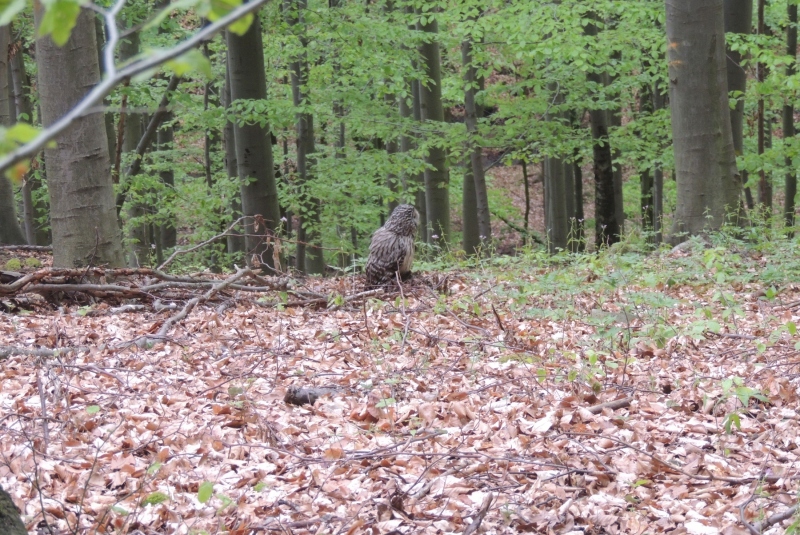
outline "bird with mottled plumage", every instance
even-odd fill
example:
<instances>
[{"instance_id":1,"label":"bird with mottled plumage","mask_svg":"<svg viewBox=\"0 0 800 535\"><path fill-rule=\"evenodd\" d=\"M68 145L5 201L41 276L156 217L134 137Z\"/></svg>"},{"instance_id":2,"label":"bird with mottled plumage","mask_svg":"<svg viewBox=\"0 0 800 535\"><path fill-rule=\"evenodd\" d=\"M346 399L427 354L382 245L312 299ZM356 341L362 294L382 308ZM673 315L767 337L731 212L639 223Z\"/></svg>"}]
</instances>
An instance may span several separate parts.
<instances>
[{"instance_id":1,"label":"bird with mottled plumage","mask_svg":"<svg viewBox=\"0 0 800 535\"><path fill-rule=\"evenodd\" d=\"M369 254L365 269L368 287L378 287L394 281L398 272L403 280L410 274L414 252L414 239L419 223L419 214L413 205L404 204L396 207L384 225L373 234L369 250Z\"/></svg>"}]
</instances>

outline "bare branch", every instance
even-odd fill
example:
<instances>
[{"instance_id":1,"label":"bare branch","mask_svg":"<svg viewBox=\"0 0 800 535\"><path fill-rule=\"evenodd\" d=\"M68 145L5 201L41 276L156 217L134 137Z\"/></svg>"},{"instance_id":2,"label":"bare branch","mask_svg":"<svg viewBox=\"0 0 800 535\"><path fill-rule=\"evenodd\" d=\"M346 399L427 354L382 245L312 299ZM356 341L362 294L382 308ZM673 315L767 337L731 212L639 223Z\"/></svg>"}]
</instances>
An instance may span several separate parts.
<instances>
[{"instance_id":1,"label":"bare branch","mask_svg":"<svg viewBox=\"0 0 800 535\"><path fill-rule=\"evenodd\" d=\"M66 130L75 120L84 115L87 110L95 105L111 92L113 88L123 81L154 68L189 51L237 20L259 9L264 4L269 0L253 0L240 6L215 22L198 31L195 35L172 48L158 53L120 69L97 85L86 97L63 117L40 133L31 141L10 152L0 160L0 173L4 173L20 160L32 157L45 147L47 143Z\"/></svg>"}]
</instances>

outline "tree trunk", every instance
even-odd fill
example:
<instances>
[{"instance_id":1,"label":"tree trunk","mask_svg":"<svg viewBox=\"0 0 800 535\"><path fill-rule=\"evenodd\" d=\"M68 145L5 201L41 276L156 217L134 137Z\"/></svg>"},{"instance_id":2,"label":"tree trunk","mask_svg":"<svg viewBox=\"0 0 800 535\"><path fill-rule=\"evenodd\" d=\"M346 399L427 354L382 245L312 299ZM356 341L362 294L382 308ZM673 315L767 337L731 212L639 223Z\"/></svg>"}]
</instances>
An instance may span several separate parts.
<instances>
[{"instance_id":1,"label":"tree trunk","mask_svg":"<svg viewBox=\"0 0 800 535\"><path fill-rule=\"evenodd\" d=\"M117 222L107 138L103 113L92 113L78 119L59 137L55 146L45 149L45 157L50 197L53 244L53 266L67 268L90 265L122 266L124 262L120 230ZM36 42L36 56L38 68L38 83L43 126L48 127L74 107L100 79L93 11L82 9L66 46L57 47L49 37L40 37ZM35 10L36 25L40 24L43 14L40 5Z\"/></svg>"},{"instance_id":2,"label":"tree trunk","mask_svg":"<svg viewBox=\"0 0 800 535\"><path fill-rule=\"evenodd\" d=\"M108 111L104 113L104 119L109 150L110 161L114 162L116 151L116 142L115 115L113 111ZM105 66L103 60L103 49L105 45L105 28L103 19L99 14L94 17L98 57L98 62L101 74L105 74ZM110 103L110 99L108 96L103 99L103 106L107 109L111 107Z\"/></svg>"},{"instance_id":3,"label":"tree trunk","mask_svg":"<svg viewBox=\"0 0 800 535\"><path fill-rule=\"evenodd\" d=\"M10 495L5 490L0 487L0 532L4 535L27 535L28 532L20 517L19 512Z\"/></svg>"},{"instance_id":4,"label":"tree trunk","mask_svg":"<svg viewBox=\"0 0 800 535\"><path fill-rule=\"evenodd\" d=\"M786 227L791 228L795 226L795 199L797 191L797 175L793 165L792 158L788 157L784 161L787 169L785 177L784 219ZM787 55L796 59L797 49L797 33L798 11L797 5L789 3L788 8L788 16L789 24L787 28ZM783 109L783 138L785 142L795 136L794 113L793 101L789 99ZM786 68L786 78L796 75L796 61L791 61ZM790 231L787 236L794 237L794 233Z\"/></svg>"},{"instance_id":5,"label":"tree trunk","mask_svg":"<svg viewBox=\"0 0 800 535\"><path fill-rule=\"evenodd\" d=\"M680 241L682 232L694 235L720 228L731 215L735 215L739 209L742 186L736 166L731 126L726 74L723 4L723 0L667 0L666 5L666 18L670 85L669 90L677 187L677 205L673 230L673 241Z\"/></svg>"},{"instance_id":6,"label":"tree trunk","mask_svg":"<svg viewBox=\"0 0 800 535\"><path fill-rule=\"evenodd\" d=\"M430 243L430 234L427 213L427 205L424 174L421 171L411 176L409 183L414 184L415 198L414 204L420 215L419 239L423 242ZM420 82L416 80L411 81L412 105L412 115L415 121L422 122L422 112ZM418 133L416 137L417 141L413 146L417 149L419 140L422 134Z\"/></svg>"},{"instance_id":7,"label":"tree trunk","mask_svg":"<svg viewBox=\"0 0 800 535\"><path fill-rule=\"evenodd\" d=\"M234 123L227 119L223 131L223 142L225 150L225 164L228 177L238 181L238 162L236 154L236 149L234 129ZM245 251L245 239L243 235L229 235L227 238L227 252L231 254ZM239 218L242 212L241 195L240 187L234 194L231 200L230 207L231 216L228 222L229 226L235 220ZM231 102L230 83L230 77L228 65L226 60L226 77L222 95L222 105L227 110L230 106ZM235 228L232 232L241 232L242 228Z\"/></svg>"},{"instance_id":8,"label":"tree trunk","mask_svg":"<svg viewBox=\"0 0 800 535\"><path fill-rule=\"evenodd\" d=\"M50 243L50 236L40 223L47 215L47 207L45 202L34 200L35 192L39 191L42 186L34 171L29 171L25 176L22 189L23 197L25 234L29 244L38 245L45 245ZM10 65L11 69L11 81L17 114L16 121L32 124L33 115L29 92L30 80L25 70L22 46L22 42L18 42L11 50Z\"/></svg>"},{"instance_id":9,"label":"tree trunk","mask_svg":"<svg viewBox=\"0 0 800 535\"><path fill-rule=\"evenodd\" d=\"M445 248L449 244L450 234L449 181L445 150L440 146L430 146L426 160L429 167L425 171L425 193L427 212L427 222L430 229L430 242ZM420 45L420 52L423 73L428 80L427 84L420 84L421 118L423 122L444 122L444 111L442 101L442 83L438 37L438 22L429 12L427 24L420 24L420 30L428 34L429 40Z\"/></svg>"},{"instance_id":10,"label":"tree trunk","mask_svg":"<svg viewBox=\"0 0 800 535\"><path fill-rule=\"evenodd\" d=\"M613 159L608 135L609 123L608 113L602 109L590 110L591 130L593 141L593 153L595 188L595 244L598 249L604 246L608 246L619 241L621 231L617 217L616 198L614 182ZM599 87L605 85L605 77L602 72L591 72L587 73L587 80ZM584 29L587 36L596 36L598 31L597 26L590 22Z\"/></svg>"},{"instance_id":11,"label":"tree trunk","mask_svg":"<svg viewBox=\"0 0 800 535\"><path fill-rule=\"evenodd\" d=\"M302 272L312 274L323 274L325 265L320 233L321 201L306 189L302 199L305 215L301 216L298 235L297 268ZM296 108L307 105L308 62L306 53L307 39L304 26L303 13L307 6L307 0L284 0L284 9L288 24L292 26L303 51L290 64L293 101ZM314 126L313 113L299 110L296 114L297 126L297 163L299 180L302 186L311 181L313 162L310 155L315 152Z\"/></svg>"},{"instance_id":12,"label":"tree trunk","mask_svg":"<svg viewBox=\"0 0 800 535\"><path fill-rule=\"evenodd\" d=\"M12 185L7 176L0 176L0 243L9 244L26 244L27 241L23 233L16 215L15 198ZM2 26L0 30L0 126L9 127L12 121L9 112L9 85L8 50L10 30L8 26Z\"/></svg>"},{"instance_id":13,"label":"tree trunk","mask_svg":"<svg viewBox=\"0 0 800 535\"><path fill-rule=\"evenodd\" d=\"M771 214L773 199L773 191L771 179L767 174L763 166L759 173L758 201L762 208L767 214ZM763 155L767 147L766 142L765 104L763 95L760 95L757 106L757 143L759 156ZM766 32L766 28L764 18L765 0L757 0L758 26L757 30L759 36L764 36ZM757 79L759 83L763 83L766 79L767 71L767 66L760 61L757 65Z\"/></svg>"},{"instance_id":14,"label":"tree trunk","mask_svg":"<svg viewBox=\"0 0 800 535\"><path fill-rule=\"evenodd\" d=\"M128 198L126 204L128 219L128 266L135 267L150 265L151 242L146 220L149 210L146 204L135 199L146 192L134 186L130 183L136 180L136 176L128 176L124 178L127 183ZM131 156L136 157L136 150L143 133L142 118L141 113L125 111L123 120L121 113L120 122L123 126L122 147L122 153L128 155L129 162ZM139 32L133 32L121 41L119 49L120 60L124 62L139 54L140 46ZM136 218L138 222L130 223Z\"/></svg>"},{"instance_id":15,"label":"tree trunk","mask_svg":"<svg viewBox=\"0 0 800 535\"><path fill-rule=\"evenodd\" d=\"M164 250L174 248L177 244L177 233L175 223L175 215L171 210L168 215L168 219L160 225L159 230L161 244ZM163 151L169 151L173 150L174 129L172 122L172 114L170 111L168 115L164 120L164 125L157 130L157 138L158 150ZM165 166L159 173L160 180L167 190L167 197L174 197L174 172L173 168L169 166Z\"/></svg>"},{"instance_id":16,"label":"tree trunk","mask_svg":"<svg viewBox=\"0 0 800 535\"><path fill-rule=\"evenodd\" d=\"M258 255L260 262L274 268L272 239L279 224L280 214L272 151L268 125L235 123L234 128L238 175L241 182L242 212L250 218L245 226L247 255ZM256 14L250 27L245 35L239 36L229 31L226 32L231 88L231 101L266 99L266 83L260 17ZM256 221L263 217L263 225Z\"/></svg>"},{"instance_id":17,"label":"tree trunk","mask_svg":"<svg viewBox=\"0 0 800 535\"><path fill-rule=\"evenodd\" d=\"M741 65L743 58L741 52L732 50L728 47L726 52L727 89L729 93L737 92L735 108L731 108L730 115L732 134L735 153L737 157L743 155L743 122L746 88L747 72ZM753 0L724 0L724 25L726 33L751 34L753 8ZM748 180L746 171L742 171L741 175L743 185ZM749 194L749 187L745 188Z\"/></svg>"},{"instance_id":18,"label":"tree trunk","mask_svg":"<svg viewBox=\"0 0 800 535\"><path fill-rule=\"evenodd\" d=\"M386 182L387 188L390 192L390 196L388 202L388 212L390 215L399 204L399 196L401 189L401 185L396 174L388 173ZM399 152L398 142L394 136L390 136L385 141L385 145L388 160L391 166L395 160L395 155ZM396 108L396 99L394 95L386 94L384 100L389 110ZM391 121L392 116L390 113L389 117Z\"/></svg>"},{"instance_id":19,"label":"tree trunk","mask_svg":"<svg viewBox=\"0 0 800 535\"><path fill-rule=\"evenodd\" d=\"M487 192L481 147L474 138L478 129L478 121L482 114L482 108L478 107L475 100L476 88L480 83L477 74L477 69L473 63L471 40L466 40L461 43L462 61L464 70L465 94L465 122L468 135L467 152L471 169L470 177L473 183L471 189L474 194L474 203L470 207L474 206L475 214L468 214L465 209L463 216L466 224L468 216L475 220L478 233L476 242L476 236L471 236L468 243L465 223L464 244L464 249L469 255L478 250L475 246L491 242L491 226ZM465 194L468 186L465 182ZM486 254L489 248L483 248ZM464 201L464 208L468 206Z\"/></svg>"}]
</instances>

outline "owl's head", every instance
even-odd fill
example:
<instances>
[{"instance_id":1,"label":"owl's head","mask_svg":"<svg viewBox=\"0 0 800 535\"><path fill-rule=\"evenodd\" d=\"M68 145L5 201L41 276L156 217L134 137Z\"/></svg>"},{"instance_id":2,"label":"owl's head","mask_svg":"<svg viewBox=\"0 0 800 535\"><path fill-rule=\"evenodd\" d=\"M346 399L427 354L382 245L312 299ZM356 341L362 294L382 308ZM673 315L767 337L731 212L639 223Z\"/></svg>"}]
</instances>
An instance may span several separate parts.
<instances>
[{"instance_id":1,"label":"owl's head","mask_svg":"<svg viewBox=\"0 0 800 535\"><path fill-rule=\"evenodd\" d=\"M407 204L402 204L395 208L384 226L385 229L399 235L411 236L415 235L420 221L420 217L419 213L413 205Z\"/></svg>"}]
</instances>

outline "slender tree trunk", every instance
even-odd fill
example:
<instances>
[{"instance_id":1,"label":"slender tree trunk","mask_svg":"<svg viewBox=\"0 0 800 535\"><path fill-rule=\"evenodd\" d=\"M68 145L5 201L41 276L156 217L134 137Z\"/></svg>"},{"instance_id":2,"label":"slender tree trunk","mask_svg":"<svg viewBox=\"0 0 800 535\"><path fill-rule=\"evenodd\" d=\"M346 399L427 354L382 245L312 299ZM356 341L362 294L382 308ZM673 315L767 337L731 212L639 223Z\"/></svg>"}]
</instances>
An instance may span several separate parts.
<instances>
[{"instance_id":1,"label":"slender tree trunk","mask_svg":"<svg viewBox=\"0 0 800 535\"><path fill-rule=\"evenodd\" d=\"M787 172L785 176L784 218L786 227L791 229L795 224L795 199L797 191L797 174L793 166L792 158L787 157L785 161ZM797 35L798 9L797 4L788 4L787 55L796 59L797 49ZM785 142L795 136L794 113L793 101L789 99L783 109L783 138ZM785 69L787 78L796 75L796 60L790 62ZM794 237L794 232L790 231L787 236Z\"/></svg>"},{"instance_id":2,"label":"slender tree trunk","mask_svg":"<svg viewBox=\"0 0 800 535\"><path fill-rule=\"evenodd\" d=\"M135 176L129 176L125 178L129 195L126 201L128 218L128 237L130 241L128 255L128 266L135 267L149 265L151 249L149 226L146 220L149 210L146 204L135 199L136 196L146 193L139 188L133 187L130 182L135 180ZM136 155L137 146L143 134L142 117L141 113L125 111L124 121L120 115L120 122L123 132L122 153L129 156ZM140 38L138 32L132 32L120 43L120 61L126 61L138 55L140 50ZM139 219L138 223L130 223L134 219Z\"/></svg>"},{"instance_id":3,"label":"slender tree trunk","mask_svg":"<svg viewBox=\"0 0 800 535\"><path fill-rule=\"evenodd\" d=\"M177 233L175 223L175 214L170 211L167 216L167 218L160 226L158 230L160 237L161 246L165 250L173 248L177 245ZM158 150L163 151L170 151L173 149L174 129L172 122L172 115L171 111L164 121L164 125L158 129L157 138ZM167 190L167 196L170 198L174 197L174 172L172 167L164 167L159 173L160 180ZM171 205L171 200L164 204Z\"/></svg>"},{"instance_id":4,"label":"slender tree trunk","mask_svg":"<svg viewBox=\"0 0 800 535\"><path fill-rule=\"evenodd\" d=\"M743 57L740 51L731 49L727 46L726 53L727 89L729 93L737 92L735 107L731 108L730 115L734 149L737 157L743 155L743 120L745 100L747 73L742 64ZM724 0L724 25L726 33L750 34L752 26L753 0ZM743 184L746 184L748 179L746 171L742 171L741 175ZM749 187L745 187L748 197L752 199ZM748 202L748 208L753 209L752 202Z\"/></svg>"},{"instance_id":5,"label":"slender tree trunk","mask_svg":"<svg viewBox=\"0 0 800 535\"><path fill-rule=\"evenodd\" d=\"M531 208L530 185L526 159L522 159L521 164L523 176L524 196L525 201L524 220L523 224L524 234L522 238L522 245L525 246L528 242L530 216Z\"/></svg>"},{"instance_id":6,"label":"slender tree trunk","mask_svg":"<svg viewBox=\"0 0 800 535\"><path fill-rule=\"evenodd\" d=\"M234 128L238 173L241 183L242 213L250 218L245 226L247 255L258 255L260 262L274 268L272 240L280 221L280 212L274 170L272 147L269 137L270 130L268 124L236 124ZM246 35L240 36L226 31L230 75L231 101L266 99L266 83L260 18L257 13Z\"/></svg>"},{"instance_id":7,"label":"slender tree trunk","mask_svg":"<svg viewBox=\"0 0 800 535\"><path fill-rule=\"evenodd\" d=\"M595 183L595 244L597 248L610 245L619 241L621 231L617 217L616 198L614 182L613 160L608 133L609 128L608 113L601 109L590 110ZM587 80L599 87L605 85L605 78L602 72L588 72ZM590 22L585 28L586 35L596 36L598 31L597 26Z\"/></svg>"},{"instance_id":8,"label":"slender tree trunk","mask_svg":"<svg viewBox=\"0 0 800 535\"><path fill-rule=\"evenodd\" d=\"M0 243L9 244L25 244L27 241L19 224L16 214L15 198L12 185L6 176L0 176ZM8 55L10 30L9 26L2 26L0 30L0 125L7 127L11 126L12 119L9 113L9 80Z\"/></svg>"},{"instance_id":9,"label":"slender tree trunk","mask_svg":"<svg viewBox=\"0 0 800 535\"><path fill-rule=\"evenodd\" d=\"M305 215L301 217L298 238L297 266L300 271L311 274L323 274L325 266L321 237L320 219L321 203L314 193L308 190L307 184L313 180L313 161L311 156L315 151L314 127L313 114L299 109L296 114L297 124L297 162L299 179L304 188L303 199ZM293 28L303 50L291 63L291 81L294 106L298 108L307 105L308 62L306 53L307 41L303 11L307 8L307 0L285 0L284 5L287 21Z\"/></svg>"},{"instance_id":10,"label":"slender tree trunk","mask_svg":"<svg viewBox=\"0 0 800 535\"><path fill-rule=\"evenodd\" d=\"M759 173L758 202L767 213L771 213L772 203L772 188L771 177L767 176L766 171L762 168ZM764 154L766 146L765 133L765 105L763 95L759 97L757 105L757 135L758 153L760 157ZM765 0L757 0L758 25L757 29L759 37L765 35L766 31L764 16ZM767 68L764 63L760 62L757 65L757 79L760 84L766 80Z\"/></svg>"},{"instance_id":11,"label":"slender tree trunk","mask_svg":"<svg viewBox=\"0 0 800 535\"><path fill-rule=\"evenodd\" d=\"M422 242L429 243L430 234L427 213L427 205L424 174L419 172L411 176L410 183L414 185L415 197L414 204L420 215L419 237ZM416 122L422 123L422 112L420 84L418 80L413 80L411 84L412 102L412 116ZM418 147L419 140L423 134L417 134L414 148Z\"/></svg>"},{"instance_id":12,"label":"slender tree trunk","mask_svg":"<svg viewBox=\"0 0 800 535\"><path fill-rule=\"evenodd\" d=\"M619 162L621 161L621 154L618 147L612 147L612 160L617 165L613 165L614 185L615 215L621 236L624 231L625 216L624 207L622 167ZM617 128L622 127L622 110L618 107L608 110L608 122L610 126ZM604 74L604 82L606 86L612 85L616 80L616 76ZM622 55L620 51L615 51L611 57L612 61L621 61Z\"/></svg>"},{"instance_id":13,"label":"slender tree trunk","mask_svg":"<svg viewBox=\"0 0 800 535\"><path fill-rule=\"evenodd\" d=\"M38 245L45 245L50 243L50 236L40 223L47 215L47 207L45 202L34 200L35 192L39 191L42 187L40 180L36 177L36 173L31 170L26 174L22 188L24 212L24 222L25 232L28 243ZM11 49L10 65L11 69L11 79L17 115L17 121L32 124L33 120L33 115L29 92L30 80L25 70L22 43L18 42Z\"/></svg>"},{"instance_id":14,"label":"slender tree trunk","mask_svg":"<svg viewBox=\"0 0 800 535\"><path fill-rule=\"evenodd\" d=\"M731 126L726 74L723 4L723 0L668 0L666 4L666 21L669 59L670 101L677 186L677 203L673 241L680 241L682 232L693 235L720 228L730 215L735 215L739 211L742 186L736 166Z\"/></svg>"},{"instance_id":15,"label":"slender tree trunk","mask_svg":"<svg viewBox=\"0 0 800 535\"><path fill-rule=\"evenodd\" d=\"M463 214L465 222L469 216L476 221L478 233L476 242L475 236L471 236L468 243L466 231L464 235L464 249L469 255L476 251L476 244L489 243L491 239L491 226L487 192L481 147L475 139L478 128L478 121L482 114L482 109L476 103L476 86L480 85L477 69L473 62L472 49L472 40L466 40L461 43L462 61L464 70L465 94L465 122L468 134L468 143L467 150L471 171L470 175L473 182L471 190L474 194L474 203L470 207L474 206L475 213L468 215L466 209ZM489 248L483 248L487 253ZM463 206L467 207L466 200ZM465 182L465 193L467 187Z\"/></svg>"},{"instance_id":16,"label":"slender tree trunk","mask_svg":"<svg viewBox=\"0 0 800 535\"><path fill-rule=\"evenodd\" d=\"M401 191L401 185L397 175L390 172L387 176L386 184L391 196L388 201L388 213L390 213L399 205L399 195ZM396 155L399 151L398 140L392 135L385 139L385 146L388 159L390 163L394 162ZM388 94L384 96L384 100L389 110L393 110L397 107L396 103L396 99L394 95ZM391 119L392 114L388 115Z\"/></svg>"},{"instance_id":17,"label":"slender tree trunk","mask_svg":"<svg viewBox=\"0 0 800 535\"><path fill-rule=\"evenodd\" d=\"M54 267L72 268L77 266L96 265L122 266L124 262L120 230L117 222L107 138L103 113L92 113L78 119L58 138L56 146L44 149L50 197ZM36 46L39 92L43 126L48 127L71 110L100 79L93 11L82 8L67 44L58 48L48 36L37 39ZM37 27L43 15L40 5L34 10Z\"/></svg>"},{"instance_id":18,"label":"slender tree trunk","mask_svg":"<svg viewBox=\"0 0 800 535\"><path fill-rule=\"evenodd\" d=\"M228 177L238 181L238 163L236 152L234 125L233 121L227 120L223 130L223 141L225 149L225 164ZM245 239L243 235L229 235L227 238L227 250L229 254L237 253L245 251ZM239 188L233 195L229 208L231 215L228 222L230 224L241 216L242 211L241 196L241 192ZM223 106L226 110L230 107L231 101L229 68L226 60L226 77L222 95L222 102ZM235 232L242 232L242 227L233 230Z\"/></svg>"},{"instance_id":19,"label":"slender tree trunk","mask_svg":"<svg viewBox=\"0 0 800 535\"><path fill-rule=\"evenodd\" d=\"M581 252L585 250L584 214L583 197L583 176L580 161L576 159L572 164L573 169L574 189L574 203L575 209L573 218L570 225L570 238L568 243L570 252Z\"/></svg>"},{"instance_id":20,"label":"slender tree trunk","mask_svg":"<svg viewBox=\"0 0 800 535\"><path fill-rule=\"evenodd\" d=\"M429 167L424 171L427 220L430 230L430 242L445 248L450 242L449 174L447 168L445 150L440 146L430 146L426 162ZM420 24L420 29L428 35L429 40L420 45L420 55L425 76L429 80L427 84L420 84L421 117L423 122L443 123L445 121L442 100L442 83L438 37L438 22L429 12L427 24Z\"/></svg>"},{"instance_id":21,"label":"slender tree trunk","mask_svg":"<svg viewBox=\"0 0 800 535\"><path fill-rule=\"evenodd\" d=\"M642 225L642 230L646 237L648 243L652 244L654 241L654 223L655 219L654 208L654 173L648 162L643 162L644 167L640 170L640 206ZM639 117L642 118L653 115L653 95L649 84L646 84L641 87L639 97Z\"/></svg>"}]
</instances>

